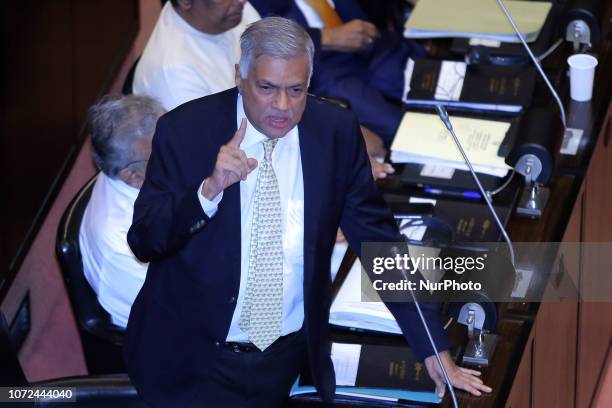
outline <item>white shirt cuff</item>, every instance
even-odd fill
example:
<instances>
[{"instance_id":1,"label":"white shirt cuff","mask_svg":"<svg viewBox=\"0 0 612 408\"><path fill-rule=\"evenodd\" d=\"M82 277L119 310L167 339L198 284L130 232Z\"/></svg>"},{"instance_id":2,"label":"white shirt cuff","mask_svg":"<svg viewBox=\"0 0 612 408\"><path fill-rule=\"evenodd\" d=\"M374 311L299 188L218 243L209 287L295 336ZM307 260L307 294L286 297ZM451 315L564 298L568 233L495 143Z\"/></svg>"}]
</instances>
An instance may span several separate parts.
<instances>
[{"instance_id":1,"label":"white shirt cuff","mask_svg":"<svg viewBox=\"0 0 612 408\"><path fill-rule=\"evenodd\" d=\"M204 197L201 193L203 186L204 180L197 190L197 196L202 208L206 215L210 218L214 217L218 209L218 205L223 197L223 191L216 196L211 201Z\"/></svg>"}]
</instances>

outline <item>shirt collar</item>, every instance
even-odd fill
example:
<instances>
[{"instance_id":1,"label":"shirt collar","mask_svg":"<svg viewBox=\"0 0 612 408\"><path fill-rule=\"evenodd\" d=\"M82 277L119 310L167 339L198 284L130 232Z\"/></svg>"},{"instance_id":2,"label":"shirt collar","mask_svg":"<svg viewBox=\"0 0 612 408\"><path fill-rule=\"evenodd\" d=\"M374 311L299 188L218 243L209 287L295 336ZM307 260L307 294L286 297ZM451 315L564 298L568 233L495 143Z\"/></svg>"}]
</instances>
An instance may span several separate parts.
<instances>
[{"instance_id":1,"label":"shirt collar","mask_svg":"<svg viewBox=\"0 0 612 408\"><path fill-rule=\"evenodd\" d=\"M237 127L239 129L242 118L247 118L247 127L244 138L240 146L241 149L248 149L251 147L268 139L268 137L257 130L251 123L247 117L244 110L243 99L240 93L238 93L237 102ZM285 144L292 149L297 148L299 144L298 133L298 126L294 126L287 134L279 140L278 144Z\"/></svg>"},{"instance_id":2,"label":"shirt collar","mask_svg":"<svg viewBox=\"0 0 612 408\"><path fill-rule=\"evenodd\" d=\"M119 194L124 197L128 200L135 201L139 193L139 189L134 188L118 178L115 179L107 176L101 172L99 177L105 178L110 188L114 190Z\"/></svg>"}]
</instances>

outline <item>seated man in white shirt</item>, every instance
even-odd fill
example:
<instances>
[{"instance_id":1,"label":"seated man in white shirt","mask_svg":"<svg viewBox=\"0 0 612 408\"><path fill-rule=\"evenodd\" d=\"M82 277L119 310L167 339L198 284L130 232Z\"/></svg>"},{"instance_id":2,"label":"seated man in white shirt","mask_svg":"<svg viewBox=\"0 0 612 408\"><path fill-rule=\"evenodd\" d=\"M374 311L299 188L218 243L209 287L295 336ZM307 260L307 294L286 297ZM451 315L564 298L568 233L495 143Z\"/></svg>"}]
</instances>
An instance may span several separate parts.
<instances>
[{"instance_id":1,"label":"seated man in white shirt","mask_svg":"<svg viewBox=\"0 0 612 408\"><path fill-rule=\"evenodd\" d=\"M166 3L158 20L135 71L133 87L133 93L152 96L159 100L166 109L170 110L188 101L234 87L234 66L239 60L240 55L239 38L247 25L261 18L251 5L244 0L171 0Z\"/></svg>"},{"instance_id":2,"label":"seated man in white shirt","mask_svg":"<svg viewBox=\"0 0 612 408\"><path fill-rule=\"evenodd\" d=\"M157 120L165 111L161 105L151 97L133 96L107 97L88 110L94 159L100 171L81 223L79 240L85 276L97 295L99 303L111 316L113 324L126 327L132 304L144 281L148 265L137 260L127 243L126 234L132 222L133 206L143 182L147 163L151 150L151 143Z\"/></svg>"}]
</instances>

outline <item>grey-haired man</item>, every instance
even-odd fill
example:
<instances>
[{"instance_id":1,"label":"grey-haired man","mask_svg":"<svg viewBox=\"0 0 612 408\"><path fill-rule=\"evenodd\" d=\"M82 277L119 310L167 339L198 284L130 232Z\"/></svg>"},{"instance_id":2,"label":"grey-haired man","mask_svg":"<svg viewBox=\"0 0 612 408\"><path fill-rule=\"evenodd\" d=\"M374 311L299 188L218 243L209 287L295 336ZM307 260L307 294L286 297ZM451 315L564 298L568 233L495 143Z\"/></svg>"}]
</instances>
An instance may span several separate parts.
<instances>
[{"instance_id":1,"label":"grey-haired man","mask_svg":"<svg viewBox=\"0 0 612 408\"><path fill-rule=\"evenodd\" d=\"M365 146L355 114L307 96L314 47L308 34L296 22L272 16L250 25L241 37L241 61L235 72L237 88L191 102L165 115L159 122L146 179L135 205L134 221L127 238L138 259L151 262L147 278L130 314L125 345L128 373L143 398L151 404L161 406L256 407L277 407L283 404L298 373L306 361L321 397L328 402L334 397L335 377L329 353L328 321L331 296L330 259L339 225L352 247L359 250L361 242L395 242L403 240L374 183ZM406 303L388 304L417 354L434 377L440 373L433 361L432 352L413 305ZM478 394L489 389L470 371L457 368L446 351L442 354L454 384ZM434 306L424 307L431 331L442 351L449 347Z\"/></svg>"},{"instance_id":2,"label":"grey-haired man","mask_svg":"<svg viewBox=\"0 0 612 408\"><path fill-rule=\"evenodd\" d=\"M128 96L106 97L89 109L89 117L94 160L101 172L98 176L81 223L79 238L85 276L97 295L100 303L109 314L116 325L126 327L132 304L144 281L148 265L138 261L127 244L127 232L131 224L134 203L144 180L146 166L151 150L151 141L157 120L165 111L158 102L148 97Z\"/></svg>"}]
</instances>

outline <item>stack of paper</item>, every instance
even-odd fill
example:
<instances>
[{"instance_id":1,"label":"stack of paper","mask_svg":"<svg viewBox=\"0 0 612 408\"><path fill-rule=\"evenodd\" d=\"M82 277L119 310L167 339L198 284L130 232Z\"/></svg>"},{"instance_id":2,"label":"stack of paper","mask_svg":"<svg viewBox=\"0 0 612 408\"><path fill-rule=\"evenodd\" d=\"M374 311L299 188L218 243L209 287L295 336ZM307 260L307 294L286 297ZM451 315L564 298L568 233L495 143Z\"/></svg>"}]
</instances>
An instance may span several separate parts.
<instances>
[{"instance_id":1,"label":"stack of paper","mask_svg":"<svg viewBox=\"0 0 612 408\"><path fill-rule=\"evenodd\" d=\"M398 334L402 333L394 317L374 290L366 275L362 274L360 261L356 259L331 306L329 322L337 326L385 333ZM439 254L440 248L435 248L409 245L409 253L435 257ZM442 275L440 271L419 269L426 279L433 281L438 281Z\"/></svg>"},{"instance_id":2,"label":"stack of paper","mask_svg":"<svg viewBox=\"0 0 612 408\"><path fill-rule=\"evenodd\" d=\"M402 333L394 317L382 301L376 302L361 302L361 263L356 260L341 287L330 309L330 317L329 322L334 325L343 327L397 334Z\"/></svg>"},{"instance_id":3,"label":"stack of paper","mask_svg":"<svg viewBox=\"0 0 612 408\"><path fill-rule=\"evenodd\" d=\"M450 133L437 115L411 112L407 112L404 116L391 147L391 161L395 163L415 163L447 166L462 170L469 170L463 158ZM497 153L510 127L510 123L506 122L458 117L450 117L455 132L476 172L487 174L499 177L504 177L510 168Z\"/></svg>"},{"instance_id":4,"label":"stack of paper","mask_svg":"<svg viewBox=\"0 0 612 408\"><path fill-rule=\"evenodd\" d=\"M518 42L520 41L496 0L419 0L405 26L404 36L408 38L466 37L496 40L504 42ZM550 10L552 4L549 2L505 0L505 4L510 14L515 21L520 31L528 42L532 42L536 40Z\"/></svg>"}]
</instances>

